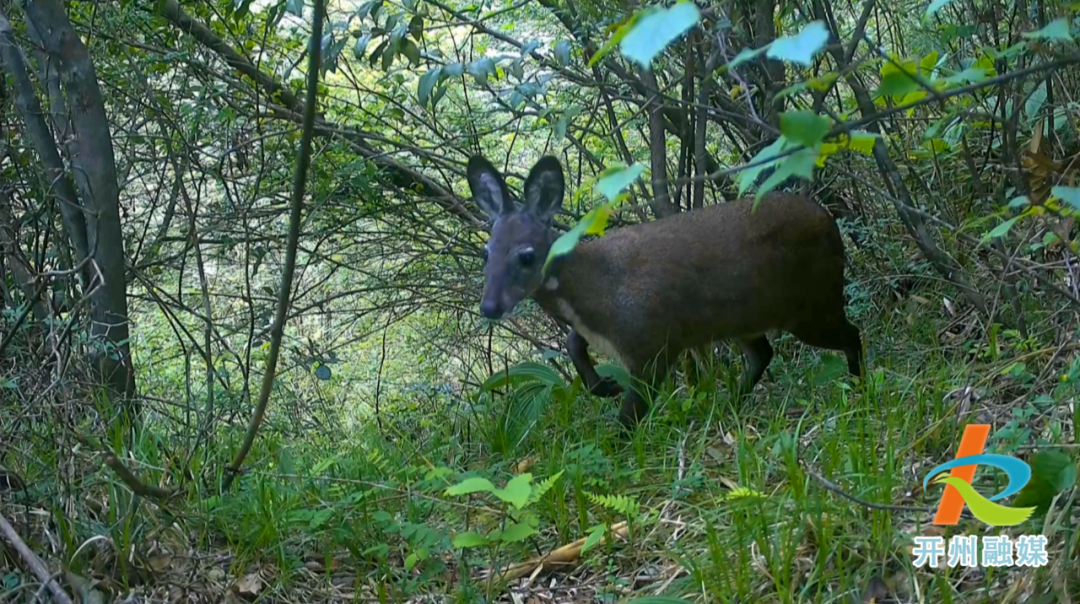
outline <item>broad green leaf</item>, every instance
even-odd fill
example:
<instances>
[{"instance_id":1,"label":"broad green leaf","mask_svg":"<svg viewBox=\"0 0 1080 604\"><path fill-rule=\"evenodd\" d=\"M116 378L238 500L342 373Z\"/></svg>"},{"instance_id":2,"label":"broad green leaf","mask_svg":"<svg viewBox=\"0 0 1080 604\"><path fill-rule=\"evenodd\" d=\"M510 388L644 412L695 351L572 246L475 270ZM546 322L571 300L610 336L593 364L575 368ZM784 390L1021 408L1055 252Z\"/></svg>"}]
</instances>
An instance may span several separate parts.
<instances>
[{"instance_id":1,"label":"broad green leaf","mask_svg":"<svg viewBox=\"0 0 1080 604\"><path fill-rule=\"evenodd\" d=\"M1020 215L1003 222L998 225L983 237L979 244L982 244L992 239L1004 237L1009 231L1016 223L1020 219L1022 215Z\"/></svg>"},{"instance_id":2,"label":"broad green leaf","mask_svg":"<svg viewBox=\"0 0 1080 604\"><path fill-rule=\"evenodd\" d=\"M1070 30L1069 20L1065 18L1060 18L1053 21L1037 31L1022 33L1024 37L1032 39L1055 40L1065 40L1069 41L1073 40Z\"/></svg>"},{"instance_id":3,"label":"broad green leaf","mask_svg":"<svg viewBox=\"0 0 1080 604\"><path fill-rule=\"evenodd\" d=\"M875 97L887 96L892 97L904 96L917 90L921 90L919 84L909 75L901 71L895 71L883 77L882 78L878 87L875 92Z\"/></svg>"},{"instance_id":4,"label":"broad green leaf","mask_svg":"<svg viewBox=\"0 0 1080 604\"><path fill-rule=\"evenodd\" d=\"M560 65L560 66L565 67L570 63L570 46L569 42L565 40L561 40L555 45L554 52L556 59Z\"/></svg>"},{"instance_id":5,"label":"broad green leaf","mask_svg":"<svg viewBox=\"0 0 1080 604\"><path fill-rule=\"evenodd\" d=\"M354 56L359 60L363 59L367 48L371 39L371 34L365 34L356 41L353 48Z\"/></svg>"},{"instance_id":6,"label":"broad green leaf","mask_svg":"<svg viewBox=\"0 0 1080 604\"><path fill-rule=\"evenodd\" d=\"M874 133L858 130L850 132L850 139L847 144L849 149L868 155L872 155L874 146L879 136Z\"/></svg>"},{"instance_id":7,"label":"broad green leaf","mask_svg":"<svg viewBox=\"0 0 1080 604\"><path fill-rule=\"evenodd\" d=\"M606 197L613 203L622 191L636 181L645 169L643 165L636 163L628 167L623 168L617 167L613 167L606 170L599 176L594 188Z\"/></svg>"},{"instance_id":8,"label":"broad green leaf","mask_svg":"<svg viewBox=\"0 0 1080 604\"><path fill-rule=\"evenodd\" d=\"M768 161L781 153L788 142L785 136L780 136L775 142L758 152L749 163L753 166L741 171L737 178L740 196L751 186L755 183L762 172L775 162Z\"/></svg>"},{"instance_id":9,"label":"broad green leaf","mask_svg":"<svg viewBox=\"0 0 1080 604\"><path fill-rule=\"evenodd\" d=\"M610 203L595 208L585 215L579 223L569 231L558 238L552 245L542 270L546 271L551 261L555 258L569 254L575 248L581 237L586 234L593 234L602 235L612 211Z\"/></svg>"},{"instance_id":10,"label":"broad green leaf","mask_svg":"<svg viewBox=\"0 0 1080 604\"><path fill-rule=\"evenodd\" d=\"M780 160L775 171L766 180L755 194L754 210L764 195L789 178L794 176L809 179L812 175L813 169L817 160L817 152L813 149L804 148Z\"/></svg>"},{"instance_id":11,"label":"broad green leaf","mask_svg":"<svg viewBox=\"0 0 1080 604\"><path fill-rule=\"evenodd\" d=\"M829 33L823 21L812 21L796 35L779 38L771 43L767 52L767 57L808 66L812 64L813 57L820 52L828 40Z\"/></svg>"},{"instance_id":12,"label":"broad green leaf","mask_svg":"<svg viewBox=\"0 0 1080 604\"><path fill-rule=\"evenodd\" d=\"M746 62L752 60L764 52L768 50L769 46L767 45L757 49L752 49L746 48L741 51L729 62L727 66L729 69L733 69Z\"/></svg>"},{"instance_id":13,"label":"broad green leaf","mask_svg":"<svg viewBox=\"0 0 1080 604\"><path fill-rule=\"evenodd\" d=\"M286 5L286 11L289 13L302 18L303 14L304 3L303 0L287 0Z\"/></svg>"},{"instance_id":14,"label":"broad green leaf","mask_svg":"<svg viewBox=\"0 0 1080 604\"><path fill-rule=\"evenodd\" d=\"M525 522L511 524L505 529L500 532L498 537L500 541L508 543L518 542L523 540L536 533L537 531L535 527Z\"/></svg>"},{"instance_id":15,"label":"broad green leaf","mask_svg":"<svg viewBox=\"0 0 1080 604\"><path fill-rule=\"evenodd\" d=\"M780 129L782 134L791 141L812 148L822 141L823 137L828 133L830 126L830 120L826 117L818 115L809 110L796 110L780 114Z\"/></svg>"},{"instance_id":16,"label":"broad green leaf","mask_svg":"<svg viewBox=\"0 0 1080 604\"><path fill-rule=\"evenodd\" d=\"M520 509L527 503L532 490L531 482L533 476L529 473L524 473L514 477L508 482L505 488L493 490L493 494L501 500L514 506L515 508Z\"/></svg>"},{"instance_id":17,"label":"broad green leaf","mask_svg":"<svg viewBox=\"0 0 1080 604\"><path fill-rule=\"evenodd\" d=\"M1008 207L1012 209L1018 209L1026 207L1029 203L1029 199L1027 195L1022 195L1014 198L1009 202Z\"/></svg>"},{"instance_id":18,"label":"broad green leaf","mask_svg":"<svg viewBox=\"0 0 1080 604\"><path fill-rule=\"evenodd\" d=\"M1047 98L1047 91L1044 82L1041 81L1036 84L1036 88L1032 92L1025 103L1024 110L1027 120L1029 124L1034 121L1039 111L1044 104Z\"/></svg>"},{"instance_id":19,"label":"broad green leaf","mask_svg":"<svg viewBox=\"0 0 1080 604\"><path fill-rule=\"evenodd\" d=\"M933 15L944 7L951 3L954 0L933 0L927 8L926 15Z\"/></svg>"},{"instance_id":20,"label":"broad green leaf","mask_svg":"<svg viewBox=\"0 0 1080 604\"><path fill-rule=\"evenodd\" d=\"M527 361L511 367L504 371L500 371L489 377L481 387L481 392L486 392L492 389L529 382L540 382L551 386L564 387L563 378L552 368L543 364Z\"/></svg>"},{"instance_id":21,"label":"broad green leaf","mask_svg":"<svg viewBox=\"0 0 1080 604\"><path fill-rule=\"evenodd\" d=\"M621 42L630 31L637 20L631 20L620 25L613 35L590 59L587 66L591 68L597 64L613 51Z\"/></svg>"},{"instance_id":22,"label":"broad green leaf","mask_svg":"<svg viewBox=\"0 0 1080 604\"><path fill-rule=\"evenodd\" d=\"M493 59L485 57L469 64L468 68L469 72L479 84L486 84L489 75L495 72Z\"/></svg>"},{"instance_id":23,"label":"broad green leaf","mask_svg":"<svg viewBox=\"0 0 1080 604\"><path fill-rule=\"evenodd\" d=\"M626 58L635 62L646 68L650 66L653 59L671 43L700 21L701 17L700 11L693 1L683 0L668 8L662 9L647 9L633 24L630 31L624 36L620 43L620 51Z\"/></svg>"},{"instance_id":24,"label":"broad green leaf","mask_svg":"<svg viewBox=\"0 0 1080 604\"><path fill-rule=\"evenodd\" d=\"M919 72L928 76L932 73L938 64L939 54L937 51L932 51L922 58L919 62Z\"/></svg>"},{"instance_id":25,"label":"broad green leaf","mask_svg":"<svg viewBox=\"0 0 1080 604\"><path fill-rule=\"evenodd\" d=\"M1080 211L1080 188L1063 186L1054 186L1051 191L1052 195L1063 201L1071 206L1076 210Z\"/></svg>"},{"instance_id":26,"label":"broad green leaf","mask_svg":"<svg viewBox=\"0 0 1080 604\"><path fill-rule=\"evenodd\" d=\"M418 101L422 107L427 105L430 98L431 93L435 86L440 80L442 73L442 68L437 67L419 78L418 89Z\"/></svg>"},{"instance_id":27,"label":"broad green leaf","mask_svg":"<svg viewBox=\"0 0 1080 604\"><path fill-rule=\"evenodd\" d=\"M455 63L450 63L443 67L443 73L448 77L453 78L460 77L464 72L464 66L458 62L453 62Z\"/></svg>"},{"instance_id":28,"label":"broad green leaf","mask_svg":"<svg viewBox=\"0 0 1080 604\"><path fill-rule=\"evenodd\" d=\"M474 531L468 531L468 532L457 534L453 539L452 543L454 548L471 548L485 545L489 542L486 537Z\"/></svg>"},{"instance_id":29,"label":"broad green leaf","mask_svg":"<svg viewBox=\"0 0 1080 604\"><path fill-rule=\"evenodd\" d=\"M583 554L599 543L606 533L606 525L601 524L590 528L589 531L589 535L582 547L580 553Z\"/></svg>"},{"instance_id":30,"label":"broad green leaf","mask_svg":"<svg viewBox=\"0 0 1080 604\"><path fill-rule=\"evenodd\" d=\"M1029 462L1032 469L1032 478L1017 495L1012 503L1012 507L1036 506L1036 512L1041 514L1047 511L1054 497L1060 492L1071 488L1075 484L1077 468L1077 460L1062 451L1056 450L1046 450L1038 452Z\"/></svg>"},{"instance_id":31,"label":"broad green leaf","mask_svg":"<svg viewBox=\"0 0 1080 604\"><path fill-rule=\"evenodd\" d=\"M410 21L408 27L408 32L414 39L418 41L422 40L424 21L422 17L416 14Z\"/></svg>"},{"instance_id":32,"label":"broad green leaf","mask_svg":"<svg viewBox=\"0 0 1080 604\"><path fill-rule=\"evenodd\" d=\"M486 479L479 477L473 477L467 479L456 485L447 488L445 492L448 495L463 495L478 492L493 492L495 489L494 485Z\"/></svg>"},{"instance_id":33,"label":"broad green leaf","mask_svg":"<svg viewBox=\"0 0 1080 604\"><path fill-rule=\"evenodd\" d=\"M963 85L980 82L988 78L987 70L982 67L977 66L973 66L955 74L947 77L943 80L946 84L953 85Z\"/></svg>"},{"instance_id":34,"label":"broad green leaf","mask_svg":"<svg viewBox=\"0 0 1080 604\"><path fill-rule=\"evenodd\" d=\"M409 60L411 65L414 67L418 66L420 61L420 51L417 45L412 40L404 39L402 45L402 52Z\"/></svg>"}]
</instances>

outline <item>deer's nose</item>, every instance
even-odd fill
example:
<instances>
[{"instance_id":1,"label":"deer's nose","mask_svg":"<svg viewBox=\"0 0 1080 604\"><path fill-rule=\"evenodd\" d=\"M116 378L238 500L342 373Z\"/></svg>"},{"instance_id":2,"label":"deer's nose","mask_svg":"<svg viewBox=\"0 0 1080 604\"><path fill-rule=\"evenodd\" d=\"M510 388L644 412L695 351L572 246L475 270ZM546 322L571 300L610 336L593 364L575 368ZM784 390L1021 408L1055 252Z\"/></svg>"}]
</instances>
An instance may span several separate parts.
<instances>
[{"instance_id":1,"label":"deer's nose","mask_svg":"<svg viewBox=\"0 0 1080 604\"><path fill-rule=\"evenodd\" d=\"M480 308L481 313L485 318L492 319L497 319L501 317L502 313L502 308L497 299L487 299L482 301Z\"/></svg>"}]
</instances>

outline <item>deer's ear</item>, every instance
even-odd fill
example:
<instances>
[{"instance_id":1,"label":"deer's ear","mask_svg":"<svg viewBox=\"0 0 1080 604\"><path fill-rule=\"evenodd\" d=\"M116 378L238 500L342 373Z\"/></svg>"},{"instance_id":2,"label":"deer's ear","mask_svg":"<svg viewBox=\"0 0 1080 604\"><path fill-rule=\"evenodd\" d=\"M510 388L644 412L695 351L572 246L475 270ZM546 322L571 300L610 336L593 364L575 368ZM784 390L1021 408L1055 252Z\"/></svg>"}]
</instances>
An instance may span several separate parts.
<instances>
[{"instance_id":1,"label":"deer's ear","mask_svg":"<svg viewBox=\"0 0 1080 604\"><path fill-rule=\"evenodd\" d=\"M467 167L467 179L474 199L480 207L493 220L502 214L510 212L513 208L504 179L489 161L480 155L474 155L469 160Z\"/></svg>"},{"instance_id":2,"label":"deer's ear","mask_svg":"<svg viewBox=\"0 0 1080 604\"><path fill-rule=\"evenodd\" d=\"M550 222L561 206L564 198L565 184L563 172L559 160L551 156L544 156L533 167L524 184L525 202L529 211L542 220Z\"/></svg>"}]
</instances>

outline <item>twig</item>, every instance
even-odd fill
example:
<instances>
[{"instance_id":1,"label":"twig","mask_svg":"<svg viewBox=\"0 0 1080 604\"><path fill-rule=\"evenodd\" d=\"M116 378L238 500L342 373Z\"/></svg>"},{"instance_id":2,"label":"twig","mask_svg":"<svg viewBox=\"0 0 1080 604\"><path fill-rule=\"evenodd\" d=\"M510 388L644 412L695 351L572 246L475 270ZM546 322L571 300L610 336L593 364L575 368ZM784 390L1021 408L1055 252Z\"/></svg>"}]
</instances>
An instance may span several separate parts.
<instances>
[{"instance_id":1,"label":"twig","mask_svg":"<svg viewBox=\"0 0 1080 604\"><path fill-rule=\"evenodd\" d=\"M41 583L47 586L55 602L59 604L73 604L71 598L65 593L60 585L53 577L43 562L27 546L4 517L0 513L0 533L9 542Z\"/></svg>"},{"instance_id":2,"label":"twig","mask_svg":"<svg viewBox=\"0 0 1080 604\"><path fill-rule=\"evenodd\" d=\"M280 286L277 307L260 395L255 411L251 418L245 440L225 475L223 482L223 490L230 487L252 447L266 410L274 381L291 294L302 216L303 199L311 153L321 56L321 44L324 15L324 0L315 0L312 30L309 45L308 77L302 128L302 138L295 171L291 203L290 224L287 242L286 254Z\"/></svg>"},{"instance_id":3,"label":"twig","mask_svg":"<svg viewBox=\"0 0 1080 604\"><path fill-rule=\"evenodd\" d=\"M824 486L827 490L831 491L855 503L872 509L888 511L909 512L928 513L933 511L933 508L925 507L896 505L888 504L879 504L863 500L848 493L836 484L823 477L812 470L804 464L804 472L805 472Z\"/></svg>"}]
</instances>

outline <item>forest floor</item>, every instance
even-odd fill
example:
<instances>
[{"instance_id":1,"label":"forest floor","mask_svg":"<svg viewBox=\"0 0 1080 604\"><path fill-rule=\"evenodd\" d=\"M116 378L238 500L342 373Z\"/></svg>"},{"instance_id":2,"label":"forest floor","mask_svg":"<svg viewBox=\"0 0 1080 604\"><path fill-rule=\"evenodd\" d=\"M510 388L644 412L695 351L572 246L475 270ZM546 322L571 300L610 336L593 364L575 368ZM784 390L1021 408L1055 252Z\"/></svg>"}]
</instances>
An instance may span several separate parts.
<instances>
[{"instance_id":1,"label":"forest floor","mask_svg":"<svg viewBox=\"0 0 1080 604\"><path fill-rule=\"evenodd\" d=\"M695 388L678 383L656 402L654 414L629 438L620 436L614 422L617 402L582 395L579 383L568 386L521 378L510 397L474 397L469 405L418 404L388 411L386 420L353 433L327 426L291 432L281 418L268 424L235 487L223 494L216 487L239 435L224 435L207 457L189 462L196 479L170 499L136 497L103 462L100 452L80 444L25 465L26 489L0 494L0 512L52 570L63 560L65 587L102 597L83 601L170 602L678 602L1067 602L1080 600L1076 491L1077 350L1047 329L1026 339L1008 330L995 331L994 348L976 344L977 322L970 313L929 321L931 303L917 296L864 323L869 369L865 382L847 376L842 359L783 338L776 341L777 356L751 400L735 405L727 392L739 368L719 365ZM966 513L955 528L932 525L942 486L922 487L926 471L952 459L966 423L992 424L986 452L1018 456L1036 466L1036 479L1058 483L1032 519L1016 527L989 527ZM1046 535L1047 564L1038 567L1004 566L915 567L914 536L1020 535ZM170 484L174 442L148 428L125 455L125 462L149 484ZM13 551L6 548L0 558L0 602L29 601L41 586ZM516 566L517 577L502 586L489 573L554 553L564 564ZM1005 488L1002 474L981 466L973 483L987 497ZM1044 465L1063 459L1072 466L1047 477ZM120 429L100 426L119 451Z\"/></svg>"}]
</instances>

